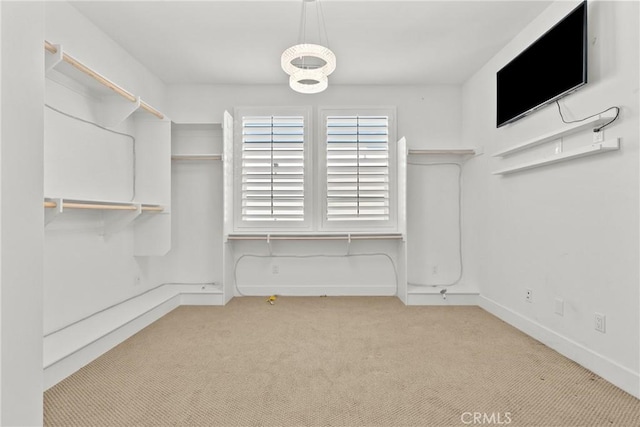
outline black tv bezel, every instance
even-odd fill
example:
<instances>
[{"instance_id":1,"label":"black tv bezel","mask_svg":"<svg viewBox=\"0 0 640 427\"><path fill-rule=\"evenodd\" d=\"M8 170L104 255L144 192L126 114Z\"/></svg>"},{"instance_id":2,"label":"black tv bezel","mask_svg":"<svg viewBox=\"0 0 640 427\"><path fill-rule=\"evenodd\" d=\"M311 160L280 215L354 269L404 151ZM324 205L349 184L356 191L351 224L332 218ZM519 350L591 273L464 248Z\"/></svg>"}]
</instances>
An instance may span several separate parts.
<instances>
[{"instance_id":1,"label":"black tv bezel","mask_svg":"<svg viewBox=\"0 0 640 427\"><path fill-rule=\"evenodd\" d=\"M499 128L516 121L549 104L575 91L588 83L588 13L587 0L584 0L567 14L559 21L529 45L515 57L501 68L496 74L496 127ZM543 101L527 110L520 113L513 117L502 122L498 122L497 88L498 82L498 74L521 57L535 45L544 38L553 30L564 22L581 8L584 8L582 28L583 29L582 58L582 81L568 89Z\"/></svg>"}]
</instances>

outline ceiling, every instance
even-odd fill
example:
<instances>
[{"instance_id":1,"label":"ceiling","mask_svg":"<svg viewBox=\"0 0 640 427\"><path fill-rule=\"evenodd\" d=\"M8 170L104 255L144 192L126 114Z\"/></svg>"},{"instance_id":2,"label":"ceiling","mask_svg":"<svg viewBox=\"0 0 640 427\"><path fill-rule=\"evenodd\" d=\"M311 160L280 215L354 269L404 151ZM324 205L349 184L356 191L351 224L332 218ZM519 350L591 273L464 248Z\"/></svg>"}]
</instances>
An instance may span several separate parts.
<instances>
[{"instance_id":1,"label":"ceiling","mask_svg":"<svg viewBox=\"0 0 640 427\"><path fill-rule=\"evenodd\" d=\"M435 1L321 0L330 48L336 53L338 67L330 77L330 84L369 84L390 85L413 84L462 84L549 5L550 1ZM219 84L278 84L287 82L287 76L280 67L280 55L287 48L297 43L301 18L302 0L220 1L166 1L83 1L71 3L85 16L167 84L184 83ZM317 42L318 29L315 12L315 3L308 3L307 42Z\"/></svg>"}]
</instances>

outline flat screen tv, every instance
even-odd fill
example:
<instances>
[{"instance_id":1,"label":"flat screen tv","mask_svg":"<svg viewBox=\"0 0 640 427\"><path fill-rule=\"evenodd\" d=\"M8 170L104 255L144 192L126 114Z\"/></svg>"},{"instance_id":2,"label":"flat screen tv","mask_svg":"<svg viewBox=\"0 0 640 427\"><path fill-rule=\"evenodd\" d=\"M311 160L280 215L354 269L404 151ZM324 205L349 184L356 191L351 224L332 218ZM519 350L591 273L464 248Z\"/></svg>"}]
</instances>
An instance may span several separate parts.
<instances>
[{"instance_id":1,"label":"flat screen tv","mask_svg":"<svg viewBox=\"0 0 640 427\"><path fill-rule=\"evenodd\" d=\"M497 72L497 128L510 123L547 104L552 102L586 84L587 80L587 2L584 1L516 57Z\"/></svg>"}]
</instances>

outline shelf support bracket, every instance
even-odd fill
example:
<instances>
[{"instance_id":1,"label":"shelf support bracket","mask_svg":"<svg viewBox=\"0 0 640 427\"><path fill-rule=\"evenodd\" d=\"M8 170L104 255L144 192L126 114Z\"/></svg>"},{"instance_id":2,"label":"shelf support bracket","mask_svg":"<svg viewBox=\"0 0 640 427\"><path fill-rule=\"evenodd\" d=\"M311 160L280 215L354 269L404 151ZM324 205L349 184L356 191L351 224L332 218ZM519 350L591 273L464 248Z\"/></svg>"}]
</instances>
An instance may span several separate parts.
<instances>
[{"instance_id":1,"label":"shelf support bracket","mask_svg":"<svg viewBox=\"0 0 640 427\"><path fill-rule=\"evenodd\" d=\"M126 211L117 211L103 212L103 221L104 223L102 236L105 241L108 241L110 237L122 230L142 213L142 205L138 203L136 205L136 210Z\"/></svg>"},{"instance_id":2,"label":"shelf support bracket","mask_svg":"<svg viewBox=\"0 0 640 427\"><path fill-rule=\"evenodd\" d=\"M102 99L101 116L102 117L101 124L106 127L114 127L120 124L135 112L140 106L141 99L138 95L133 102L120 96L114 95L112 96L107 96Z\"/></svg>"},{"instance_id":3,"label":"shelf support bracket","mask_svg":"<svg viewBox=\"0 0 640 427\"><path fill-rule=\"evenodd\" d=\"M63 50L62 45L55 44L52 46L56 49L55 52L47 55L45 55L45 73L47 73L55 67L58 63L62 62L63 58Z\"/></svg>"},{"instance_id":4,"label":"shelf support bracket","mask_svg":"<svg viewBox=\"0 0 640 427\"><path fill-rule=\"evenodd\" d=\"M268 249L269 256L272 256L273 254L272 247L271 243L270 234L267 234L266 239L266 241Z\"/></svg>"},{"instance_id":5,"label":"shelf support bracket","mask_svg":"<svg viewBox=\"0 0 640 427\"><path fill-rule=\"evenodd\" d=\"M62 213L64 209L63 204L63 198L55 198L48 201L55 203L55 207L45 209L45 226L52 222Z\"/></svg>"}]
</instances>

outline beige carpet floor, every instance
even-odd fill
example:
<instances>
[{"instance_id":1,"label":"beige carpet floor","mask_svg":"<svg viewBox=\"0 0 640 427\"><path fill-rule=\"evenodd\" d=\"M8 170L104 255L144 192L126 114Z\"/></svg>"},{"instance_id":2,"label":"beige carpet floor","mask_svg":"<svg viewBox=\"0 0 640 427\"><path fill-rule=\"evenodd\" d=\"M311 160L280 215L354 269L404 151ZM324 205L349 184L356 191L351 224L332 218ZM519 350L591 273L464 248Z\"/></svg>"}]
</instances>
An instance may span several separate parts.
<instances>
[{"instance_id":1,"label":"beige carpet floor","mask_svg":"<svg viewBox=\"0 0 640 427\"><path fill-rule=\"evenodd\" d=\"M640 401L599 377L477 307L407 307L393 297L325 297L305 298L281 297L271 306L261 297L234 298L226 307L180 307L44 393L46 426L122 426L145 425L216 426L458 426L473 425L548 426L640 426Z\"/></svg>"}]
</instances>

